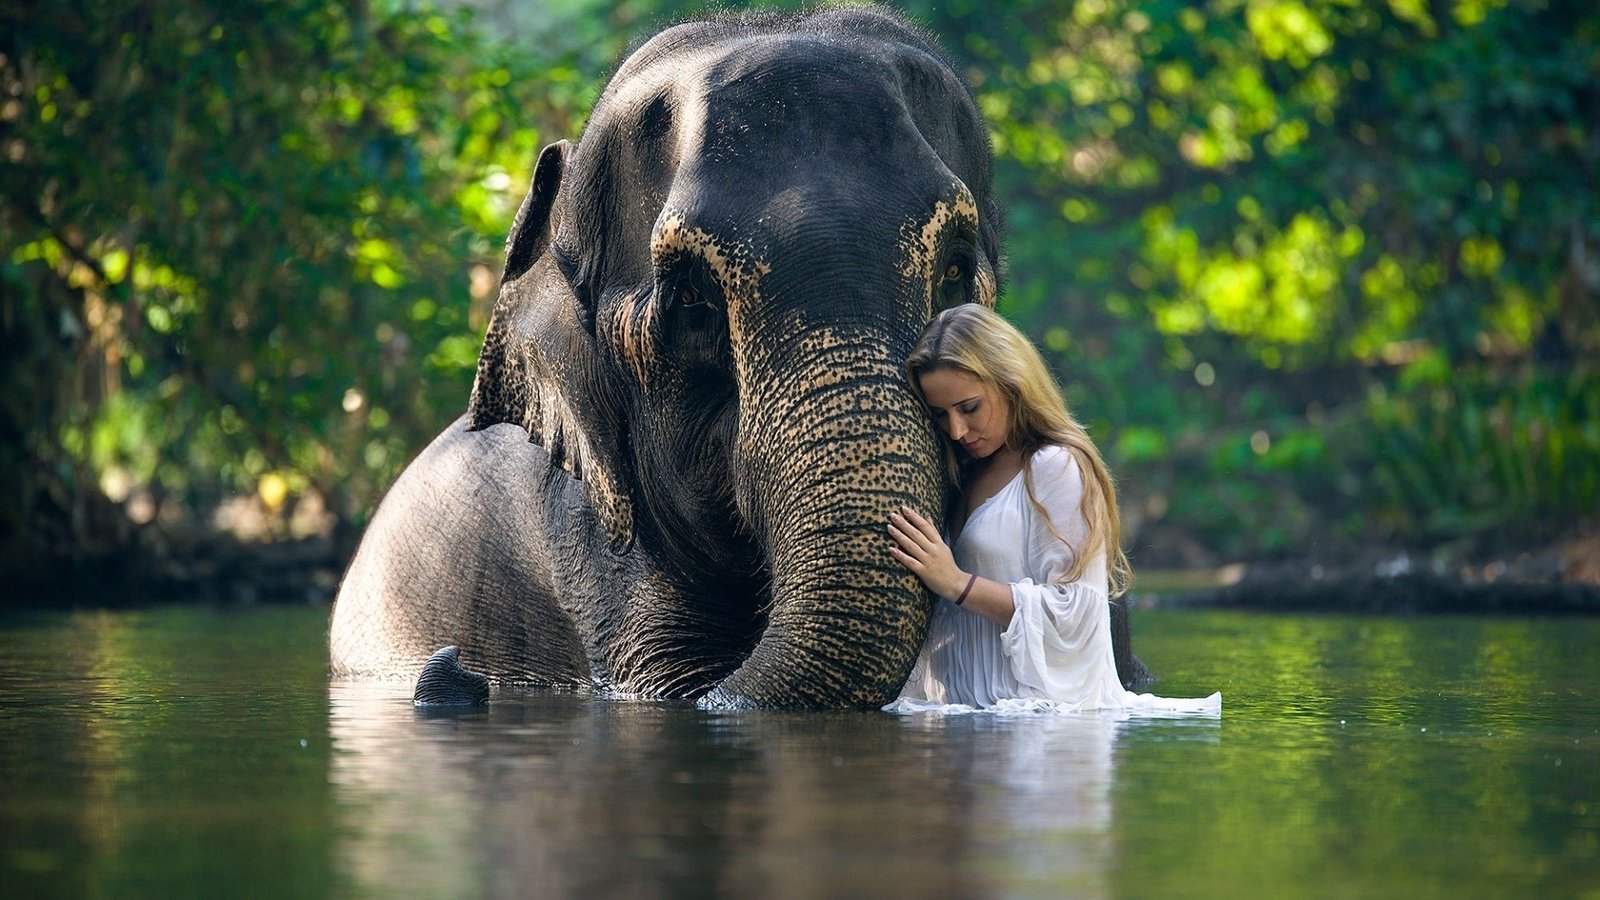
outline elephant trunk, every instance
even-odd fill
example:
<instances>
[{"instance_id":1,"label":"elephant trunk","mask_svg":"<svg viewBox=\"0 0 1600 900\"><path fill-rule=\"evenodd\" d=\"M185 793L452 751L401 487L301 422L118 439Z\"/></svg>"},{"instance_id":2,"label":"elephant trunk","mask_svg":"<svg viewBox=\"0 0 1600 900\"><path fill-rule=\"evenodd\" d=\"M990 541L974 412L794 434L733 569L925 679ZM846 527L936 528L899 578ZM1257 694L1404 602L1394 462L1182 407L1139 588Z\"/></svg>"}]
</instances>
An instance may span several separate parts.
<instances>
[{"instance_id":1,"label":"elephant trunk","mask_svg":"<svg viewBox=\"0 0 1600 900\"><path fill-rule=\"evenodd\" d=\"M762 396L743 398L739 435L744 468L738 487L739 505L766 545L772 581L768 626L748 659L700 702L705 707L877 708L893 700L906 678L925 637L931 605L929 594L917 579L891 557L886 525L890 513L906 505L936 517L945 499L941 457L934 434L896 363L909 350L865 329L849 333L808 331L767 368L761 359L740 360L751 369L742 383L761 385Z\"/></svg>"}]
</instances>

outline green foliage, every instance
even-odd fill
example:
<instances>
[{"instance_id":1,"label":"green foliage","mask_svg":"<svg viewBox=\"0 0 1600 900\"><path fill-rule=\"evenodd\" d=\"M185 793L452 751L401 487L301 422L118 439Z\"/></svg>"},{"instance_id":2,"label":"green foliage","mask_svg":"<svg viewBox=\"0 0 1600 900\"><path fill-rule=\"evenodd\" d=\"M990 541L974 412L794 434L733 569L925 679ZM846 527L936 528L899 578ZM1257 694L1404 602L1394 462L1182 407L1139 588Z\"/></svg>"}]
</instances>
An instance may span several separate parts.
<instances>
[{"instance_id":1,"label":"green foliage","mask_svg":"<svg viewBox=\"0 0 1600 900\"><path fill-rule=\"evenodd\" d=\"M1464 377L1433 378L1398 396L1377 388L1368 400L1373 469L1366 496L1372 513L1396 532L1451 539L1488 530L1514 530L1521 539L1540 535L1542 522L1575 520L1600 509L1600 380L1572 375L1555 375L1535 371L1508 379L1481 372Z\"/></svg>"},{"instance_id":2,"label":"green foliage","mask_svg":"<svg viewBox=\"0 0 1600 900\"><path fill-rule=\"evenodd\" d=\"M1110 304L1185 340L1205 334L1235 335L1266 368L1371 355L1384 342L1422 336L1460 357L1484 332L1505 333L1493 313L1510 303L1528 320L1560 316L1557 292L1574 241L1592 240L1600 224L1592 199L1597 63L1591 49L1600 21L1588 5L1575 3L1457 6L1442 18L1420 5L1288 0L1206 4L1031 0L995 10L953 4L934 15L941 32L961 35L982 106L992 115L1010 203L1033 206L1012 237L1012 314L1028 322L1049 320L1078 304ZM1507 334L1526 347L1531 334Z\"/></svg>"},{"instance_id":3,"label":"green foliage","mask_svg":"<svg viewBox=\"0 0 1600 900\"><path fill-rule=\"evenodd\" d=\"M1215 0L1209 3L1021 0L999 7L962 2L910 5L953 43L991 121L1010 229L1008 312L1054 351L1074 406L1103 438L1134 502L1143 499L1221 554L1256 554L1342 537L1430 540L1492 524L1526 539L1556 532L1595 513L1548 465L1539 478L1466 491L1501 450L1484 442L1458 445L1472 410L1503 409L1529 441L1567 448L1566 472L1595 469L1595 451L1572 427L1597 389L1594 368L1577 362L1600 354L1600 209L1593 186L1600 181L1600 13L1579 2L1402 3L1337 0ZM1400 410L1433 407L1436 394L1401 379L1402 367L1421 356L1461 383L1462 396L1410 435L1411 447L1451 489L1402 500L1403 475L1367 477L1400 466ZM1540 356L1562 390L1534 388L1530 362ZM1336 425L1367 436L1332 456Z\"/></svg>"},{"instance_id":4,"label":"green foliage","mask_svg":"<svg viewBox=\"0 0 1600 900\"><path fill-rule=\"evenodd\" d=\"M1059 367L1071 404L1106 448L1138 525L1177 528L1214 555L1285 552L1330 540L1445 540L1476 531L1535 539L1594 517L1596 357L1600 354L1600 152L1600 12L1576 0L1209 0L1016 0L1003 4L905 2L901 5L940 37L974 88L993 129L997 186L1010 224L1005 312L1040 338ZM84 498L139 492L201 510L237 491L254 492L271 512L313 491L358 523L407 459L464 405L505 232L539 146L576 134L606 72L629 42L706 4L653 0L488 7L482 18L402 5L297 0L247 5L74 0L0 18L0 504L0 551L22 539L86 542Z\"/></svg>"},{"instance_id":5,"label":"green foliage","mask_svg":"<svg viewBox=\"0 0 1600 900\"><path fill-rule=\"evenodd\" d=\"M53 443L112 485L139 485L201 505L262 483L316 489L359 516L411 455L463 406L505 232L540 141L573 133L594 89L561 63L483 41L462 15L292 0L269 4L67 3L4 16L0 90L4 95L3 266L8 330L21 318L38 322L29 338L62 348L70 389L44 408L18 410L11 424L45 454ZM7 368L8 388L38 391L48 378Z\"/></svg>"}]
</instances>

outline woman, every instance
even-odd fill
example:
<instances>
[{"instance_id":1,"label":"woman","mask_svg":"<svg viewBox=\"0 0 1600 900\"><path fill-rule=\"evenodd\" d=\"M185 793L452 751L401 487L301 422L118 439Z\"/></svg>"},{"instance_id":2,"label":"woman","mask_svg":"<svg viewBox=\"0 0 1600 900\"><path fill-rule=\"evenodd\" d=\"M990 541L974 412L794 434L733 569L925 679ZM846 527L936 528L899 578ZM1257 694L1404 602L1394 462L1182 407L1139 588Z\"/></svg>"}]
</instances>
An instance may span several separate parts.
<instances>
[{"instance_id":1,"label":"woman","mask_svg":"<svg viewBox=\"0 0 1600 900\"><path fill-rule=\"evenodd\" d=\"M1116 674L1110 633L1109 596L1126 590L1132 573L1120 545L1120 522L1111 474L1085 430L1072 418L1036 347L1002 317L981 305L967 304L945 311L931 322L906 364L912 386L950 442L945 449L962 494L947 519L954 547L946 545L937 526L909 507L891 517L892 555L939 596L927 641L893 711L982 709L1071 711L1099 709L1220 712L1220 694L1198 699L1168 699L1125 691Z\"/></svg>"}]
</instances>

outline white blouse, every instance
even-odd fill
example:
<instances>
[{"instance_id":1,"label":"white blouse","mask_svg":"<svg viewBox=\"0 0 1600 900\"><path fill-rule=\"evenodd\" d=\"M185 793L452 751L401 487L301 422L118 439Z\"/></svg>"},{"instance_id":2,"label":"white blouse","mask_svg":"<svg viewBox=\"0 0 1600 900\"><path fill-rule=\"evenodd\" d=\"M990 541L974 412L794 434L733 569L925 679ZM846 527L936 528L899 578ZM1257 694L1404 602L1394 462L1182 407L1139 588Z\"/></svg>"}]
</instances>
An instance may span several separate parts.
<instances>
[{"instance_id":1,"label":"white blouse","mask_svg":"<svg viewBox=\"0 0 1600 900\"><path fill-rule=\"evenodd\" d=\"M1006 629L944 597L936 600L927 640L899 698L885 709L894 712L963 712L986 708L1001 712L1074 712L1101 709L1135 712L1220 714L1221 693L1194 699L1172 699L1125 691L1116 673L1111 637L1107 570L1103 554L1096 554L1075 583L1059 583L1088 535L1082 511L1083 476L1073 455L1061 446L1045 446L1024 463L1032 468L1034 492L1065 541L1058 539L1030 502L1021 471L1002 489L973 510L952 548L955 563L964 571L1010 585L1016 611Z\"/></svg>"}]
</instances>

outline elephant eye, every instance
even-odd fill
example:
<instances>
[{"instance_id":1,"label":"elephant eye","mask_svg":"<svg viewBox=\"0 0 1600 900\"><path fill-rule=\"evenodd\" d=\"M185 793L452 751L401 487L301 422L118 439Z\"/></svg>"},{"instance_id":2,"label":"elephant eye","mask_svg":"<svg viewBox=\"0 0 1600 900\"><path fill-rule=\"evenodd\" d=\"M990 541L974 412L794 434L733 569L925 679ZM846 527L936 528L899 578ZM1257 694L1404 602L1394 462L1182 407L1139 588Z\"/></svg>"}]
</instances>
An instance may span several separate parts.
<instances>
[{"instance_id":1,"label":"elephant eye","mask_svg":"<svg viewBox=\"0 0 1600 900\"><path fill-rule=\"evenodd\" d=\"M947 260L939 287L940 301L945 309L971 300L971 288L975 269L972 258L964 248L958 248Z\"/></svg>"},{"instance_id":2,"label":"elephant eye","mask_svg":"<svg viewBox=\"0 0 1600 900\"><path fill-rule=\"evenodd\" d=\"M658 262L656 269L656 292L668 308L689 312L695 316L709 315L723 308L724 303L719 286L708 270L703 260L689 254L680 254Z\"/></svg>"}]
</instances>

